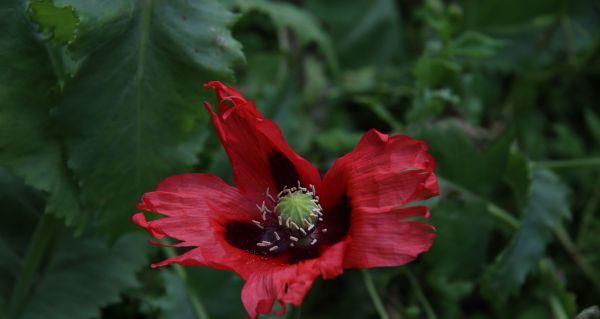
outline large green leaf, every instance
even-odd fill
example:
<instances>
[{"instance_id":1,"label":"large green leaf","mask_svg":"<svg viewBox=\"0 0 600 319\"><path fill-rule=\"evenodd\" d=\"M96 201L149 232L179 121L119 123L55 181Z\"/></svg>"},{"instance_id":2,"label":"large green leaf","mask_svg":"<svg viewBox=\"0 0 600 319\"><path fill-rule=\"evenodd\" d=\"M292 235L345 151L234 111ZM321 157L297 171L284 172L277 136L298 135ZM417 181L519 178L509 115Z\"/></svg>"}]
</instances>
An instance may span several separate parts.
<instances>
[{"instance_id":1,"label":"large green leaf","mask_svg":"<svg viewBox=\"0 0 600 319\"><path fill-rule=\"evenodd\" d=\"M70 165L80 183L82 201L95 212L102 215L103 225L115 233L131 225L128 220L140 195L154 187L157 182L169 175L184 172L196 161L196 153L202 149L201 135L211 128L198 121L206 115L202 105L201 86L205 81L232 76L231 65L243 58L239 44L232 38L228 27L236 17L215 1L208 0L200 1L81 1L59 0L56 5L72 5L81 22L76 38L69 47L76 57L85 57L83 64L74 77L65 87L63 96L54 115L63 130Z\"/></svg>"},{"instance_id":2,"label":"large green leaf","mask_svg":"<svg viewBox=\"0 0 600 319\"><path fill-rule=\"evenodd\" d=\"M56 96L57 82L46 47L37 41L30 31L32 27L27 19L24 5L19 1L3 1L0 5L0 28L4 31L0 32L0 100L2 104L0 108L0 163L25 180L26 183L49 194L46 212L65 219L68 224L72 223L82 226L85 216L79 206L76 195L76 187L70 178L63 154L63 149L51 125L49 112Z\"/></svg>"},{"instance_id":3,"label":"large green leaf","mask_svg":"<svg viewBox=\"0 0 600 319\"><path fill-rule=\"evenodd\" d=\"M498 257L494 264L485 272L483 292L491 299L499 301L505 300L511 294L516 293L524 282L528 274L542 258L546 247L552 236L552 230L561 225L563 219L568 218L570 214L567 198L567 188L556 175L549 171L540 170L532 172L532 182L529 195L524 209L520 228L504 251Z\"/></svg>"},{"instance_id":4,"label":"large green leaf","mask_svg":"<svg viewBox=\"0 0 600 319\"><path fill-rule=\"evenodd\" d=\"M125 289L134 287L138 285L135 274L146 262L144 246L144 239L140 236L133 236L127 235L118 240L114 245L108 246L104 240L81 238L74 238L70 236L65 236L56 249L53 255L38 279L30 300L19 319L34 319L39 318L50 319L55 318L86 319L99 317L99 308L108 304L118 302L120 292Z\"/></svg>"},{"instance_id":5,"label":"large green leaf","mask_svg":"<svg viewBox=\"0 0 600 319\"><path fill-rule=\"evenodd\" d=\"M145 250L146 244L142 236L123 236L110 247L103 239L94 239L83 236L75 237L71 235L69 230L58 223L53 223L62 233L54 232L58 238L43 237L38 239L49 242L48 249L40 253L48 257L35 275L24 305L18 318L24 319L37 318L70 318L77 319L98 318L100 307L119 301L119 293L125 289L137 285L135 273L146 263ZM24 257L32 244L31 239L43 210L43 199L41 194L10 175L4 170L0 168L0 219L4 221L0 224L0 307L14 289L15 279L22 275L21 270L26 266Z\"/></svg>"}]
</instances>

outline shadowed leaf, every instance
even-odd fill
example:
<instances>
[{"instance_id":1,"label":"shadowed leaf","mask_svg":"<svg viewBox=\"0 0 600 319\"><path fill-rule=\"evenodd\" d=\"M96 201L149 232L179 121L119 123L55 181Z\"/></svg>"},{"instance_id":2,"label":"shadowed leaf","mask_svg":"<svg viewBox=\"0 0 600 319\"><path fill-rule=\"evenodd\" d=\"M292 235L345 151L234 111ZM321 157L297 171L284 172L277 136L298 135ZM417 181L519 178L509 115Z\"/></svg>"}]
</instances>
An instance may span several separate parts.
<instances>
[{"instance_id":1,"label":"shadowed leaf","mask_svg":"<svg viewBox=\"0 0 600 319\"><path fill-rule=\"evenodd\" d=\"M529 272L535 267L542 257L546 247L552 236L552 230L561 224L563 219L571 217L567 200L567 189L555 174L548 171L533 171L532 176L532 182L529 195L523 211L521 226L507 247L498 257L495 263L488 268L484 276L483 292L488 298L498 301L503 301L511 294L516 293L524 282Z\"/></svg>"}]
</instances>

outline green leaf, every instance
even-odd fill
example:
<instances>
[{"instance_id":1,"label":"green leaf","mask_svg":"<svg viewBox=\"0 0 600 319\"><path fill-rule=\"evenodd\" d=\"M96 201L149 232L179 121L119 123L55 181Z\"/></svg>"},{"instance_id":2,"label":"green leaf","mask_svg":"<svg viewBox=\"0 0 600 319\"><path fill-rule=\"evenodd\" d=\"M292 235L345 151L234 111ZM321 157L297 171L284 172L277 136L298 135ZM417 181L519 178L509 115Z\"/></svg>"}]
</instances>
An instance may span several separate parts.
<instances>
[{"instance_id":1,"label":"green leaf","mask_svg":"<svg viewBox=\"0 0 600 319\"><path fill-rule=\"evenodd\" d=\"M241 303L240 297L243 281L238 277L229 272L200 268L187 268L187 281L191 288L195 290L212 318L224 319L231 318L242 318L246 313ZM162 309L166 318L173 319L186 319L195 318L193 310L187 296L186 288L186 284L174 271L164 271L162 274L166 289L166 294L157 301Z\"/></svg>"},{"instance_id":2,"label":"green leaf","mask_svg":"<svg viewBox=\"0 0 600 319\"><path fill-rule=\"evenodd\" d=\"M488 146L483 150L479 150L474 143L473 138L481 140L484 133L462 123L454 121L443 121L433 127L421 129L417 136L427 141L439 167L438 172L442 177L479 195L490 196L500 183L508 160L510 143L513 134L508 132L491 142L487 142Z\"/></svg>"},{"instance_id":3,"label":"green leaf","mask_svg":"<svg viewBox=\"0 0 600 319\"><path fill-rule=\"evenodd\" d=\"M79 319L98 318L100 314L99 307L120 301L119 293L127 288L132 288L138 285L135 274L146 262L144 246L146 242L142 236L127 235L122 237L110 247L102 240L97 239L77 238L67 236L60 242L39 278L29 302L19 319L33 319L42 318L46 319L63 318Z\"/></svg>"},{"instance_id":4,"label":"green leaf","mask_svg":"<svg viewBox=\"0 0 600 319\"><path fill-rule=\"evenodd\" d=\"M62 147L51 124L49 112L56 96L57 80L45 46L38 42L30 32L30 25L25 13L25 9L19 1L3 1L0 5L0 27L3 31L0 35L0 99L2 103L0 110L0 164L4 165L13 173L23 178L27 184L45 192L48 197L46 212L66 220L66 224L73 224L80 228L85 224L86 216L78 204L76 186L70 178L63 155Z\"/></svg>"},{"instance_id":5,"label":"green leaf","mask_svg":"<svg viewBox=\"0 0 600 319\"><path fill-rule=\"evenodd\" d=\"M288 28L292 30L298 41L301 46L305 46L313 42L317 44L322 51L329 65L335 70L337 70L337 60L332 43L328 35L321 29L313 16L305 10L291 4L280 2L269 2L262 0L240 0L235 2L244 14L254 11L266 14L272 21L280 37L285 37Z\"/></svg>"},{"instance_id":6,"label":"green leaf","mask_svg":"<svg viewBox=\"0 0 600 319\"><path fill-rule=\"evenodd\" d=\"M61 44L66 44L74 38L76 28L79 21L74 12L73 7L57 7L53 5L52 0L35 0L31 2L29 7L30 11L31 19L39 25L41 31L50 33L55 41Z\"/></svg>"},{"instance_id":7,"label":"green leaf","mask_svg":"<svg viewBox=\"0 0 600 319\"><path fill-rule=\"evenodd\" d=\"M550 294L550 302L556 312L560 312L563 313L563 318L573 318L576 313L577 307L575 294L567 290L567 288L561 277L561 272L551 260L547 259L543 259L539 264L540 271L543 276L543 284Z\"/></svg>"},{"instance_id":8,"label":"green leaf","mask_svg":"<svg viewBox=\"0 0 600 319\"><path fill-rule=\"evenodd\" d=\"M332 129L318 135L318 137L314 140L318 147L323 153L328 154L330 158L334 158L340 154L344 154L350 152L356 145L364 133L360 132L351 132L339 129Z\"/></svg>"},{"instance_id":9,"label":"green leaf","mask_svg":"<svg viewBox=\"0 0 600 319\"><path fill-rule=\"evenodd\" d=\"M35 276L27 302L19 319L40 318L65 318L82 319L99 317L99 308L119 300L119 294L123 289L136 286L137 282L135 272L146 263L145 252L146 243L142 236L126 235L110 246L100 239L94 239L83 236L73 237L67 228L62 227L62 235L59 239L39 238L51 242L47 247L54 247L44 252L49 258L45 259L42 268ZM0 217L3 221L0 225L0 300L7 300L17 277L21 275L21 269L25 266L23 262L31 241L31 237L43 211L43 200L40 193L25 185L19 180L0 168Z\"/></svg>"},{"instance_id":10,"label":"green leaf","mask_svg":"<svg viewBox=\"0 0 600 319\"><path fill-rule=\"evenodd\" d=\"M489 248L494 222L486 211L485 203L470 201L461 202L457 201L445 201L431 209L432 213L430 221L436 228L436 240L430 251L422 257L424 265L428 283L441 298L437 298L441 304L445 318L459 317L461 302L475 291L475 279L479 277L480 273L489 257Z\"/></svg>"},{"instance_id":11,"label":"green leaf","mask_svg":"<svg viewBox=\"0 0 600 319\"><path fill-rule=\"evenodd\" d=\"M452 55L468 57L474 59L479 59L490 58L496 54L498 48L502 47L503 41L499 40L478 32L472 31L466 31L453 41L448 49L447 53Z\"/></svg>"},{"instance_id":12,"label":"green leaf","mask_svg":"<svg viewBox=\"0 0 600 319\"><path fill-rule=\"evenodd\" d=\"M13 288L16 278L19 274L22 263L22 258L25 254L29 237L33 232L37 220L43 209L43 200L39 193L26 185L19 179L9 174L4 168L0 167L0 216L2 219L0 226L0 302L7 301Z\"/></svg>"},{"instance_id":13,"label":"green leaf","mask_svg":"<svg viewBox=\"0 0 600 319\"><path fill-rule=\"evenodd\" d=\"M531 174L531 165L528 159L522 154L516 151L511 151L508 161L507 168L505 174L505 180L512 190L516 200L517 206L522 209L526 204L532 177Z\"/></svg>"},{"instance_id":14,"label":"green leaf","mask_svg":"<svg viewBox=\"0 0 600 319\"><path fill-rule=\"evenodd\" d=\"M302 305L301 318L321 319L332 318L356 319L369 318L376 318L375 310L368 294L365 288L361 273L358 271L344 271L344 275L332 280L317 280L305 298ZM386 270L382 269L373 272L376 280L380 278L377 274L386 272ZM390 269L391 272L397 272L397 269Z\"/></svg>"},{"instance_id":15,"label":"green leaf","mask_svg":"<svg viewBox=\"0 0 600 319\"><path fill-rule=\"evenodd\" d=\"M551 239L553 229L561 225L563 219L570 217L570 213L567 198L568 189L559 179L556 175L549 171L540 170L532 172L532 183L526 205L523 210L523 216L520 228L513 238L510 243L498 257L494 264L488 268L484 276L483 293L487 298L501 302L505 301L508 296L517 292L525 280L528 274L542 258L546 246Z\"/></svg>"},{"instance_id":16,"label":"green leaf","mask_svg":"<svg viewBox=\"0 0 600 319\"><path fill-rule=\"evenodd\" d=\"M555 123L553 127L556 137L551 144L554 151L561 157L572 157L576 158L585 156L585 148L579 136L571 129L567 125Z\"/></svg>"},{"instance_id":17,"label":"green leaf","mask_svg":"<svg viewBox=\"0 0 600 319\"><path fill-rule=\"evenodd\" d=\"M408 122L415 122L422 121L437 117L443 112L447 105L458 105L461 99L449 88L445 88L434 90L424 87L426 88L417 90L411 107L407 113L406 118Z\"/></svg>"},{"instance_id":18,"label":"green leaf","mask_svg":"<svg viewBox=\"0 0 600 319\"><path fill-rule=\"evenodd\" d=\"M135 3L123 1L93 2L60 0L61 5L72 4L81 22L80 32L70 47L76 56L87 56L76 75L65 87L63 96L54 113L65 138L70 167L81 184L81 200L96 213L101 215L103 227L114 234L132 226L128 221L141 194L153 189L160 180L170 175L187 171L196 161L196 155L202 148L202 135L212 128L201 124L200 119L206 118L206 111L200 106L203 98L200 92L210 94L201 88L206 81L232 76L231 65L243 59L239 44L232 38L228 27L236 17L215 1L140 1Z\"/></svg>"},{"instance_id":19,"label":"green leaf","mask_svg":"<svg viewBox=\"0 0 600 319\"><path fill-rule=\"evenodd\" d=\"M590 109L586 108L584 111L584 116L587 127L591 134L594 139L595 139L597 144L600 144L600 118L595 112Z\"/></svg>"},{"instance_id":20,"label":"green leaf","mask_svg":"<svg viewBox=\"0 0 600 319\"><path fill-rule=\"evenodd\" d=\"M430 275L437 276L447 276L454 279L469 279L478 274L488 255L488 245L493 225L492 220L486 212L485 204L476 202L445 202L431 209L436 213L431 215L431 224L435 226L437 235L435 246L423 257L428 265L435 266ZM478 230L476 234L470 233L469 230L474 228ZM464 261L460 263L455 262L458 257ZM470 220L466 224L465 220Z\"/></svg>"},{"instance_id":21,"label":"green leaf","mask_svg":"<svg viewBox=\"0 0 600 319\"><path fill-rule=\"evenodd\" d=\"M532 0L525 5L521 2L517 0L494 0L483 3L476 0L462 0L467 24L470 28L492 29L524 27L532 20L541 16L547 15L560 10L561 2L557 0Z\"/></svg>"},{"instance_id":22,"label":"green leaf","mask_svg":"<svg viewBox=\"0 0 600 319\"><path fill-rule=\"evenodd\" d=\"M397 4L391 0L362 1L354 2L350 6L347 1L341 0L327 1L311 0L306 2L306 6L320 19L333 40L342 64L350 68L355 68L368 65L373 65L381 67L400 60L402 45L402 32L403 28Z\"/></svg>"},{"instance_id":23,"label":"green leaf","mask_svg":"<svg viewBox=\"0 0 600 319\"><path fill-rule=\"evenodd\" d=\"M414 66L414 74L417 81L421 84L427 87L437 88L445 84L451 83L457 80L458 73L461 71L461 66L456 62L446 58L427 56L423 56L417 60Z\"/></svg>"},{"instance_id":24,"label":"green leaf","mask_svg":"<svg viewBox=\"0 0 600 319\"><path fill-rule=\"evenodd\" d=\"M177 275L174 271L166 271L161 272L165 287L165 295L156 301L157 305L161 308L165 316L171 319L188 319L195 318L192 306L189 301L187 295L185 283Z\"/></svg>"}]
</instances>

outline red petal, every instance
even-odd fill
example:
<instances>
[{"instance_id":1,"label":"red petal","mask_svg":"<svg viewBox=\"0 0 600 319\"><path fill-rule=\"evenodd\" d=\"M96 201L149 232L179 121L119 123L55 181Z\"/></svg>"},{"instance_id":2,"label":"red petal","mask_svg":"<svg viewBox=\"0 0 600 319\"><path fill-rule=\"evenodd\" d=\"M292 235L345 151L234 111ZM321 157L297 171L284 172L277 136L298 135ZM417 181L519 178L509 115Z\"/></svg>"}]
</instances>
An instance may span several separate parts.
<instances>
[{"instance_id":1,"label":"red petal","mask_svg":"<svg viewBox=\"0 0 600 319\"><path fill-rule=\"evenodd\" d=\"M294 152L287 144L280 130L274 122L264 119L253 103L244 99L239 92L219 82L213 81L204 86L208 88L213 88L216 92L219 102L219 114L215 113L209 105L205 104L206 108L211 114L213 123L232 164L234 172L234 181L243 194L256 201L260 202L265 199L265 192L268 187L275 194L285 186L295 186L299 179L306 186L312 184L316 186L320 185L320 176L317 170L307 161Z\"/></svg>"},{"instance_id":2,"label":"red petal","mask_svg":"<svg viewBox=\"0 0 600 319\"><path fill-rule=\"evenodd\" d=\"M262 117L261 113L258 110L252 103L251 101L247 101L242 95L242 94L233 88L229 87L218 81L212 81L205 84L204 87L208 89L213 88L215 91L218 99L219 105L219 113L224 113L232 107L237 106L242 106L249 103L253 106L248 108L248 111L252 112L257 117Z\"/></svg>"},{"instance_id":3,"label":"red petal","mask_svg":"<svg viewBox=\"0 0 600 319\"><path fill-rule=\"evenodd\" d=\"M257 272L249 277L242 291L242 301L250 316L254 318L261 314L266 314L271 312L275 301L277 300L284 306L290 304L295 306L299 306L315 280L321 274L326 280L339 275L343 272L341 265L344 255L346 244L345 242L341 242L329 248L318 258L304 261L290 265L277 267L263 272Z\"/></svg>"},{"instance_id":4,"label":"red petal","mask_svg":"<svg viewBox=\"0 0 600 319\"><path fill-rule=\"evenodd\" d=\"M225 238L225 226L232 221L239 221L248 222L257 215L255 206L239 193L237 189L228 185L216 176L202 174L184 174L171 177L159 184L156 191L144 194L141 202L137 207L141 210L149 211L166 216L159 219L147 221L143 213L139 213L133 216L132 221L147 230L150 234L159 239L168 237L181 241L174 246L181 247L196 247L181 255L153 264L153 268L174 263L190 266L208 266L219 269L226 269L236 272L245 279L258 269L269 268L274 261L266 261L259 257L230 245Z\"/></svg>"},{"instance_id":5,"label":"red petal","mask_svg":"<svg viewBox=\"0 0 600 319\"><path fill-rule=\"evenodd\" d=\"M353 151L338 160L327 173L323 181L321 196L323 205L326 212L328 207L334 207L341 197L345 194L349 197L353 210L359 208L366 212L383 212L413 201L423 200L439 194L437 182L434 172L435 165L433 158L427 152L428 147L425 143L403 135L399 135L390 137L375 130L371 130L366 133Z\"/></svg>"},{"instance_id":6,"label":"red petal","mask_svg":"<svg viewBox=\"0 0 600 319\"><path fill-rule=\"evenodd\" d=\"M431 247L435 235L431 233L435 227L420 222L406 221L406 218L417 217L426 217L428 213L427 208L422 206L400 208L386 214L372 214L357 212L352 213L349 235L352 244L348 246L344 262L344 268L365 268L403 265L413 260L421 253L427 251Z\"/></svg>"}]
</instances>

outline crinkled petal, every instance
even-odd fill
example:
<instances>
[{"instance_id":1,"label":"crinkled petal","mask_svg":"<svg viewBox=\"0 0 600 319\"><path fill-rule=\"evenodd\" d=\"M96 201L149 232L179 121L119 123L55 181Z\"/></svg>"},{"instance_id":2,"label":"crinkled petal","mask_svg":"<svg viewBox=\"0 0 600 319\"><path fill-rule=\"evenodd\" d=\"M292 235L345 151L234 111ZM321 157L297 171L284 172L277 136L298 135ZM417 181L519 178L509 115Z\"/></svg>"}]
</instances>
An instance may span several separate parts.
<instances>
[{"instance_id":1,"label":"crinkled petal","mask_svg":"<svg viewBox=\"0 0 600 319\"><path fill-rule=\"evenodd\" d=\"M366 133L353 151L338 160L325 176L321 192L322 204L326 209L337 205L341 198L347 195L353 210L358 208L366 212L384 212L407 203L426 199L440 193L434 171L435 166L433 157L427 153L428 147L426 143L403 135L389 136L381 133L373 129Z\"/></svg>"},{"instance_id":2,"label":"crinkled petal","mask_svg":"<svg viewBox=\"0 0 600 319\"><path fill-rule=\"evenodd\" d=\"M428 217L428 209L422 205L413 207L399 208L384 214L372 214L357 212L353 212L351 219L351 227L348 235L352 243L347 249L344 264L344 268L362 268L396 266L402 265L412 261L421 253L428 251L432 244L435 236L432 232L434 227L425 223L414 221L407 221L407 218L422 217Z\"/></svg>"},{"instance_id":3,"label":"crinkled petal","mask_svg":"<svg viewBox=\"0 0 600 319\"><path fill-rule=\"evenodd\" d=\"M299 181L306 186L312 184L316 186L320 185L320 175L314 166L294 152L287 144L280 130L274 122L264 119L253 103L243 98L239 92L219 82L214 81L206 84L205 87L215 89L219 102L219 114L215 113L206 102L205 106L212 116L212 121L231 162L234 172L234 182L243 194L252 199L259 202L265 199L265 192L267 188L275 194L282 190L284 186L293 187Z\"/></svg>"},{"instance_id":4,"label":"crinkled petal","mask_svg":"<svg viewBox=\"0 0 600 319\"><path fill-rule=\"evenodd\" d=\"M396 221L403 222L397 226L404 230L413 223L405 223L398 209L413 201L423 200L438 194L439 190L434 172L435 165L433 159L427 152L428 147L425 143L403 135L389 136L372 129L366 133L353 151L336 161L333 167L326 174L321 187L321 203L324 208L324 221L319 225L320 229L327 229L327 233L322 236L323 242L334 243L349 235L352 240L349 250L356 246L354 255L358 256L370 246L376 249L382 248L381 258L373 262L365 261L354 264L350 262L354 260L353 254L349 257L347 266L400 264L411 258L413 251L403 251L401 246L405 243L412 245L406 240L390 244L391 239L376 233L368 233L369 229L374 231L378 230L377 221L388 216L374 216L381 214L400 219L390 221L393 226ZM416 240L421 248L430 245L431 235L423 231ZM390 260L386 262L383 257L390 256ZM384 245L390 245L389 250L385 249ZM416 211L407 210L405 214ZM371 239L378 238L376 243Z\"/></svg>"},{"instance_id":5,"label":"crinkled petal","mask_svg":"<svg viewBox=\"0 0 600 319\"><path fill-rule=\"evenodd\" d=\"M163 218L148 221L143 213L137 213L132 217L132 221L145 229L153 236L158 239L168 237L181 241L174 246L181 247L194 247L182 255L173 257L158 263L153 264L153 268L174 263L190 266L208 266L218 269L226 269L238 273L241 277L246 278L256 269L269 268L274 261L266 261L257 256L232 246L226 240L226 226L233 222L248 222L256 216L256 207L235 189L217 177L205 174L184 174L171 177L159 184L156 191L144 194L141 203L137 205L138 209L163 215Z\"/></svg>"},{"instance_id":6,"label":"crinkled petal","mask_svg":"<svg viewBox=\"0 0 600 319\"><path fill-rule=\"evenodd\" d=\"M218 106L219 113L223 114L233 107L241 106L243 107L247 104L250 106L246 110L254 115L254 116L262 118L261 114L251 101L245 99L241 93L235 89L231 87L229 87L218 81L210 81L203 86L206 88L210 88L214 89L217 96L218 102Z\"/></svg>"},{"instance_id":7,"label":"crinkled petal","mask_svg":"<svg viewBox=\"0 0 600 319\"><path fill-rule=\"evenodd\" d=\"M257 272L250 276L243 288L242 293L242 301L247 311L252 318L256 318L259 314L266 314L271 312L275 301L279 301L283 306L288 305L299 306L315 280L319 275L326 279L334 278L343 272L342 264L346 247L346 242L341 242L328 248L319 258L303 261L295 264L277 267L271 269L263 272Z\"/></svg>"}]
</instances>

